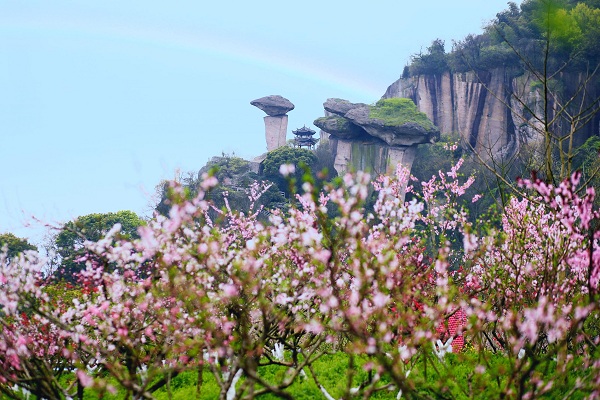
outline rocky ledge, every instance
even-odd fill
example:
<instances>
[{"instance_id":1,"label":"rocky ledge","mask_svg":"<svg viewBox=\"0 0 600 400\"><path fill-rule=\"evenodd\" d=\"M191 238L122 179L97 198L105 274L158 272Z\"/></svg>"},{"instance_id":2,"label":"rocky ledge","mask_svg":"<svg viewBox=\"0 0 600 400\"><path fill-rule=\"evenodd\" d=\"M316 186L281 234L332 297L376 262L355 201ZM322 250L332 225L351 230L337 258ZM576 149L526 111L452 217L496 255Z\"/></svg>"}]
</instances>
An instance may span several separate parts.
<instances>
[{"instance_id":1,"label":"rocky ledge","mask_svg":"<svg viewBox=\"0 0 600 400\"><path fill-rule=\"evenodd\" d=\"M381 140L390 146L410 146L425 143L433 143L439 139L440 132L427 117L424 113L418 111L414 103L409 99L393 98L395 99L382 99L373 106L362 103L354 103L341 99L328 99L324 104L324 109L333 115L317 119L314 124L324 131L336 137L346 140L361 137L364 133Z\"/></svg>"},{"instance_id":2,"label":"rocky ledge","mask_svg":"<svg viewBox=\"0 0 600 400\"><path fill-rule=\"evenodd\" d=\"M352 123L348 119L335 115L330 115L316 119L313 124L322 130L341 139L351 140L352 139L360 139L370 135L362 128Z\"/></svg>"}]
</instances>

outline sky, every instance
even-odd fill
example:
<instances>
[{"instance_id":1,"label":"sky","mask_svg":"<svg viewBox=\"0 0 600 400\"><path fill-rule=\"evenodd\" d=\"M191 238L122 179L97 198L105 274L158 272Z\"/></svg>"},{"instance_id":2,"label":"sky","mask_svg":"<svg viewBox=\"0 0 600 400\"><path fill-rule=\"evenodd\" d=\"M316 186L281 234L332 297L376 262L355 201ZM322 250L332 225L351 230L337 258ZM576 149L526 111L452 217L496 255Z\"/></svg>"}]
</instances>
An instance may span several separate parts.
<instances>
[{"instance_id":1,"label":"sky","mask_svg":"<svg viewBox=\"0 0 600 400\"><path fill-rule=\"evenodd\" d=\"M151 216L155 200L155 188L163 179L173 179L178 173L197 172L213 156L230 153L249 159L266 152L263 112L249 104L253 99L276 94L289 99L296 107L289 114L288 131L307 125L323 114L323 101L334 96L356 102L374 103L399 76L412 55L424 51L437 37L444 40L449 51L453 40L481 32L483 27L508 5L506 0L372 0L368 1L342 0L232 0L228 1L186 0L163 1L81 0L0 0L0 233L10 232L40 245L52 228L81 215L129 210L145 217Z\"/></svg>"}]
</instances>

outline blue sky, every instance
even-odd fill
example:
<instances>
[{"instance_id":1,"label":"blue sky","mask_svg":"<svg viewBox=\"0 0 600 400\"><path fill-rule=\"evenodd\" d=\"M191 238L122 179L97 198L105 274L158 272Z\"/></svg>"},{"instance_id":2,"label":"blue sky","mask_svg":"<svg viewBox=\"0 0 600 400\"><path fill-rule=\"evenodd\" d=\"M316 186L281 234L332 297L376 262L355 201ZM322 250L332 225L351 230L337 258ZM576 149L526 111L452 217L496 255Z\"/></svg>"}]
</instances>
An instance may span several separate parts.
<instances>
[{"instance_id":1,"label":"blue sky","mask_svg":"<svg viewBox=\"0 0 600 400\"><path fill-rule=\"evenodd\" d=\"M399 76L411 55L427 47L436 37L446 40L446 48L469 33L480 33L483 25L506 7L506 0L338 1L204 1L48 1L0 0L0 232L9 231L40 244L47 230L45 224L55 225L88 213L127 210L150 216L154 187L163 179L172 179L177 171L197 171L213 156L226 152L249 158L265 152L263 112L248 103L253 99L277 93L291 100L297 108L289 113L289 130L306 125L323 114L322 104L328 97L340 97L355 102L374 103Z\"/></svg>"}]
</instances>

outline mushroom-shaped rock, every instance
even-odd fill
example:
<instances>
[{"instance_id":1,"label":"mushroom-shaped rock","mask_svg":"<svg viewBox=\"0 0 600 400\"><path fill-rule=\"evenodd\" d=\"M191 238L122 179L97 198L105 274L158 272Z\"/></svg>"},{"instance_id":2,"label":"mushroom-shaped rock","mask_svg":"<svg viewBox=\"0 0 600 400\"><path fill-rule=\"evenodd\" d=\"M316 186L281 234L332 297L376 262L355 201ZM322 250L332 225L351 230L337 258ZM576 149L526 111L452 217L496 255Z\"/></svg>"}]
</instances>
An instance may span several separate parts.
<instances>
[{"instance_id":1,"label":"mushroom-shaped rock","mask_svg":"<svg viewBox=\"0 0 600 400\"><path fill-rule=\"evenodd\" d=\"M391 146L409 146L418 144L435 142L439 139L440 131L428 118L425 114L419 111L416 106L410 99L396 98L379 100L374 107L360 103L351 103L345 100L337 99L328 99L324 106L325 110L347 119L353 124L363 129L370 135L382 140Z\"/></svg>"},{"instance_id":2,"label":"mushroom-shaped rock","mask_svg":"<svg viewBox=\"0 0 600 400\"><path fill-rule=\"evenodd\" d=\"M355 139L369 135L363 129L352 123L348 119L335 115L328 115L330 116L321 117L315 120L313 124L322 130L340 139Z\"/></svg>"},{"instance_id":3,"label":"mushroom-shaped rock","mask_svg":"<svg viewBox=\"0 0 600 400\"><path fill-rule=\"evenodd\" d=\"M281 116L294 109L295 106L287 99L279 95L270 95L251 101L250 104L260 109L270 116Z\"/></svg>"}]
</instances>

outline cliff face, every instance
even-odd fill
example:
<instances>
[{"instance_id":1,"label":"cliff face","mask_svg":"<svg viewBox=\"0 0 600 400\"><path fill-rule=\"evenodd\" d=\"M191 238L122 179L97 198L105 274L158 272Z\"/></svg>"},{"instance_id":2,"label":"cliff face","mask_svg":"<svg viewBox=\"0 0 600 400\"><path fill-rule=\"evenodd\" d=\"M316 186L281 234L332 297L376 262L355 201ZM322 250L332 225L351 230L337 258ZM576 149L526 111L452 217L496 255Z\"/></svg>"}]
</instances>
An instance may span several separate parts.
<instances>
[{"instance_id":1,"label":"cliff face","mask_svg":"<svg viewBox=\"0 0 600 400\"><path fill-rule=\"evenodd\" d=\"M461 73L453 73L447 72L441 75L423 75L398 80L389 86L383 98L404 97L412 99L420 111L424 112L443 133L459 133L464 141L474 148L484 158L501 156L506 157L515 153L524 144L541 145L543 139L534 127L540 125L525 108L533 110L539 115L542 105L540 94L531 78L526 76L511 77L505 69L499 68L477 74L473 72ZM598 134L598 115L578 132L575 144L581 144L590 136ZM578 86L577 77L563 77L563 81L574 88ZM519 103L514 94L524 102ZM555 128L564 130L564 125Z\"/></svg>"},{"instance_id":2,"label":"cliff face","mask_svg":"<svg viewBox=\"0 0 600 400\"><path fill-rule=\"evenodd\" d=\"M410 170L416 154L416 146L400 147L390 146L383 142L377 141L343 140L326 133L334 158L334 167L340 176L349 171L362 171L372 173L376 175L381 174L386 174L394 172L399 163Z\"/></svg>"}]
</instances>

